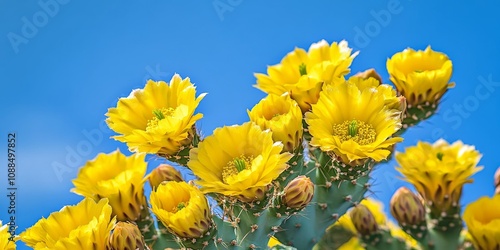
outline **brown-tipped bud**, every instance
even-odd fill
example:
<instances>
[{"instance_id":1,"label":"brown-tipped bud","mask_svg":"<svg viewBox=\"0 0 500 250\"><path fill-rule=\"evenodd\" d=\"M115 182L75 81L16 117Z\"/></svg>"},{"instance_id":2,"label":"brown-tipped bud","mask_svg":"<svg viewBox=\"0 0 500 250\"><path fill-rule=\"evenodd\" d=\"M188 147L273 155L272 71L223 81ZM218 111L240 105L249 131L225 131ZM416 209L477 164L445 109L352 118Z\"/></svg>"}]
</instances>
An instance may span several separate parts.
<instances>
[{"instance_id":1,"label":"brown-tipped bud","mask_svg":"<svg viewBox=\"0 0 500 250\"><path fill-rule=\"evenodd\" d=\"M496 194L500 194L500 166L495 173L494 178L494 183L496 188L495 191Z\"/></svg>"},{"instance_id":2,"label":"brown-tipped bud","mask_svg":"<svg viewBox=\"0 0 500 250\"><path fill-rule=\"evenodd\" d=\"M173 167L167 164L161 164L151 172L147 177L150 184L153 189L160 185L163 181L171 181L182 182L183 180L180 173Z\"/></svg>"},{"instance_id":3,"label":"brown-tipped bud","mask_svg":"<svg viewBox=\"0 0 500 250\"><path fill-rule=\"evenodd\" d=\"M139 229L135 224L128 222L118 222L115 226L111 235L108 242L107 247L108 250L138 250L136 249L142 250L146 249L145 246L145 242L141 233Z\"/></svg>"},{"instance_id":4,"label":"brown-tipped bud","mask_svg":"<svg viewBox=\"0 0 500 250\"><path fill-rule=\"evenodd\" d=\"M353 223L357 231L362 235L370 235L377 232L379 228L379 227L374 216L370 210L365 206L361 204L359 204L350 211L350 216Z\"/></svg>"},{"instance_id":5,"label":"brown-tipped bud","mask_svg":"<svg viewBox=\"0 0 500 250\"><path fill-rule=\"evenodd\" d=\"M394 194L391 199L390 203L390 207L391 213L398 222L402 225L419 225L425 221L425 209L422 200L415 194L405 187L400 187Z\"/></svg>"},{"instance_id":6,"label":"brown-tipped bud","mask_svg":"<svg viewBox=\"0 0 500 250\"><path fill-rule=\"evenodd\" d=\"M298 176L287 184L288 185L284 188L283 199L283 203L288 207L296 209L301 209L308 205L312 199L314 194L314 184L308 177L304 176Z\"/></svg>"},{"instance_id":7,"label":"brown-tipped bud","mask_svg":"<svg viewBox=\"0 0 500 250\"><path fill-rule=\"evenodd\" d=\"M359 72L354 75L354 77L359 77L363 79L367 79L371 77L377 80L381 85L383 82L381 76L374 70L376 69L371 68L361 72Z\"/></svg>"}]
</instances>

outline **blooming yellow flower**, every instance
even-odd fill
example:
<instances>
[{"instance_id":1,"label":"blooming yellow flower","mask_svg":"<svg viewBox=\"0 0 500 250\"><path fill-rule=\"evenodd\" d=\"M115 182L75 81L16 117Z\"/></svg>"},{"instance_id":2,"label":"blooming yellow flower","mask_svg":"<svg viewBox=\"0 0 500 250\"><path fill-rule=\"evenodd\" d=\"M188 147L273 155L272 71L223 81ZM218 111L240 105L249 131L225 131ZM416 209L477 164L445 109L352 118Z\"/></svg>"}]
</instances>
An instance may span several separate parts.
<instances>
[{"instance_id":1,"label":"blooming yellow flower","mask_svg":"<svg viewBox=\"0 0 500 250\"><path fill-rule=\"evenodd\" d=\"M309 126L309 131L312 136L310 145L320 147L322 151L335 153L346 164L356 161L370 158L376 161L384 160L391 152L388 148L396 143L402 141L401 137L390 137L401 128L401 110L389 108L386 104L388 99L385 86L373 87L359 86L351 81L345 81L325 88L321 93L318 103L312 106L312 112L306 113L306 121ZM374 84L376 80L368 80Z\"/></svg>"},{"instance_id":2,"label":"blooming yellow flower","mask_svg":"<svg viewBox=\"0 0 500 250\"><path fill-rule=\"evenodd\" d=\"M283 146L281 142L273 142L272 137L272 132L268 131L262 131L259 126L250 122L240 125L229 126L215 129L213 135L207 137L200 143L198 147L190 151L190 160L187 165L200 179L197 183L201 186L201 190L207 193L217 193L229 196L235 196L245 201L251 201L256 199L263 198L265 187L280 175L287 168L287 161L293 156L288 153L281 153Z\"/></svg>"},{"instance_id":3,"label":"blooming yellow flower","mask_svg":"<svg viewBox=\"0 0 500 250\"><path fill-rule=\"evenodd\" d=\"M316 103L323 84L329 84L336 78L342 77L350 72L349 68L354 58L359 52L352 54L352 49L348 47L347 41L343 41L329 45L325 40L312 44L307 53L304 49L298 48L287 54L282 60L280 64L268 66L267 75L259 73L255 74L257 81L256 87L269 94L273 94L280 95L287 92L291 95L292 99L296 100L303 112L310 110L312 104Z\"/></svg>"},{"instance_id":4,"label":"blooming yellow flower","mask_svg":"<svg viewBox=\"0 0 500 250\"><path fill-rule=\"evenodd\" d=\"M150 196L151 210L163 224L178 236L185 238L198 238L202 236L209 230L212 225L210 208L206 198L202 192L196 187L184 182L164 182L158 186L156 190L152 191Z\"/></svg>"},{"instance_id":5,"label":"blooming yellow flower","mask_svg":"<svg viewBox=\"0 0 500 250\"><path fill-rule=\"evenodd\" d=\"M189 78L182 79L177 74L172 77L169 84L163 81L154 82L156 81L149 80L144 88L135 90L126 98L120 98L116 108L109 108L107 115L107 122L110 128L120 135L114 136L115 139L121 142L125 142L132 152L140 152L158 154L173 156L183 147L190 143L194 132L193 127L196 121L202 118L202 114L193 115L197 106L205 94L195 97L196 91Z\"/></svg>"},{"instance_id":6,"label":"blooming yellow flower","mask_svg":"<svg viewBox=\"0 0 500 250\"><path fill-rule=\"evenodd\" d=\"M14 240L9 240L12 236L9 231L9 226L8 224L4 225L2 225L2 221L0 221L0 249L5 250L15 250L16 248L16 246L15 242L17 239L17 237L14 237Z\"/></svg>"},{"instance_id":7,"label":"blooming yellow flower","mask_svg":"<svg viewBox=\"0 0 500 250\"><path fill-rule=\"evenodd\" d=\"M415 146L406 148L406 153L397 152L395 157L400 167L396 169L403 175L408 182L414 185L417 190L422 196L427 203L440 210L439 212L446 212L449 208L458 206L462 190L463 184L472 182L471 176L482 169L482 167L476 167L481 157L480 153L472 146L464 145L460 140L450 145L445 140L441 139L432 144L425 142L420 142Z\"/></svg>"},{"instance_id":8,"label":"blooming yellow flower","mask_svg":"<svg viewBox=\"0 0 500 250\"><path fill-rule=\"evenodd\" d=\"M123 154L118 150L108 154L101 153L94 159L88 162L80 169L76 179L72 180L75 187L71 191L77 194L94 199L96 202L102 198L109 198L109 203L113 209L113 215L116 215L118 220L123 221L129 220L134 221L138 219L141 209L145 204L145 199L143 191L144 177L146 171L147 165L145 161L145 154L135 154L128 157Z\"/></svg>"},{"instance_id":9,"label":"blooming yellow flower","mask_svg":"<svg viewBox=\"0 0 500 250\"><path fill-rule=\"evenodd\" d=\"M29 246L37 250L65 250L69 249L76 250L101 249L105 249L111 231L116 220L111 218L112 209L109 205L107 199L103 199L96 203L95 201L89 198L86 198L76 205L63 207L60 211L52 213L47 219L43 218L20 235L21 240Z\"/></svg>"},{"instance_id":10,"label":"blooming yellow flower","mask_svg":"<svg viewBox=\"0 0 500 250\"><path fill-rule=\"evenodd\" d=\"M467 205L464 211L463 218L470 234L477 249L486 250L492 250L497 249L500 245L500 195L497 194L491 198L487 197L482 197L475 201Z\"/></svg>"},{"instance_id":11,"label":"blooming yellow flower","mask_svg":"<svg viewBox=\"0 0 500 250\"><path fill-rule=\"evenodd\" d=\"M452 73L452 62L445 53L433 51L429 45L425 51L418 51L408 48L401 52L395 54L392 58L387 60L387 68L390 76L390 80L394 83L397 89L407 100L409 105L414 106L428 102L431 103L437 103L449 87L453 87L455 83L449 83Z\"/></svg>"},{"instance_id":12,"label":"blooming yellow flower","mask_svg":"<svg viewBox=\"0 0 500 250\"><path fill-rule=\"evenodd\" d=\"M284 151L292 152L302 144L302 135L303 131L302 126L302 115L301 110L297 103L286 94L280 96L272 94L270 94L253 107L251 111L247 111L249 116L250 120L260 126L262 130L270 129L272 132L273 141L281 141L284 145Z\"/></svg>"}]
</instances>

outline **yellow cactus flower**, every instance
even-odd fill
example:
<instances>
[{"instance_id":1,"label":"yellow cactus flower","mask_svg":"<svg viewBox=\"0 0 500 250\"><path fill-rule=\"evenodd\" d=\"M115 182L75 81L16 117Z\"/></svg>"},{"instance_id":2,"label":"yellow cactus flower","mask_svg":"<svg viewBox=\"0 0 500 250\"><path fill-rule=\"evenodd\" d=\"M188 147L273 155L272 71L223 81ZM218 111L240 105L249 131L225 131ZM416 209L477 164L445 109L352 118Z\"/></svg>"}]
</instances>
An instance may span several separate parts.
<instances>
[{"instance_id":1,"label":"yellow cactus flower","mask_svg":"<svg viewBox=\"0 0 500 250\"><path fill-rule=\"evenodd\" d=\"M206 198L202 192L196 187L184 182L162 182L150 195L151 210L163 224L179 237L186 238L197 238L201 237L212 227L211 212Z\"/></svg>"},{"instance_id":2,"label":"yellow cactus flower","mask_svg":"<svg viewBox=\"0 0 500 250\"><path fill-rule=\"evenodd\" d=\"M420 142L415 146L406 148L406 153L397 152L395 157L400 167L396 169L403 175L408 182L414 185L416 189L425 200L426 204L438 209L438 212L446 212L450 208L458 206L461 195L463 184L472 182L471 176L483 168L477 166L482 154L475 150L474 146L464 145L460 140L450 145L445 140L441 139L432 144L425 142Z\"/></svg>"},{"instance_id":3,"label":"yellow cactus flower","mask_svg":"<svg viewBox=\"0 0 500 250\"><path fill-rule=\"evenodd\" d=\"M160 185L163 181L175 181L180 182L184 181L179 171L176 170L173 166L166 164L161 164L150 172L145 178L149 181L150 185L153 189Z\"/></svg>"},{"instance_id":4,"label":"yellow cactus flower","mask_svg":"<svg viewBox=\"0 0 500 250\"><path fill-rule=\"evenodd\" d=\"M287 54L282 60L280 64L268 66L267 75L259 73L255 74L257 81L256 87L269 94L273 94L280 95L284 93L289 93L294 100L298 103L304 113L310 109L312 104L317 102L323 84L329 84L336 78L342 77L350 72L349 68L353 60L359 52L352 54L352 49L348 47L347 41L343 41L329 45L325 40L311 45L308 52L300 48L295 48L295 50Z\"/></svg>"},{"instance_id":5,"label":"yellow cactus flower","mask_svg":"<svg viewBox=\"0 0 500 250\"><path fill-rule=\"evenodd\" d=\"M474 245L475 245L476 249L487 250L492 250L497 249L500 245L500 195L496 195L491 198L487 197L482 197L466 206L463 214L463 218L470 234L472 236Z\"/></svg>"},{"instance_id":6,"label":"yellow cactus flower","mask_svg":"<svg viewBox=\"0 0 500 250\"><path fill-rule=\"evenodd\" d=\"M16 249L16 245L15 242L17 239L17 237L12 237L12 236L9 231L9 226L8 224L2 225L2 221L0 221L0 249L7 250L14 250Z\"/></svg>"},{"instance_id":7,"label":"yellow cactus flower","mask_svg":"<svg viewBox=\"0 0 500 250\"><path fill-rule=\"evenodd\" d=\"M447 89L453 87L455 83L449 83L452 73L452 62L445 53L433 51L429 45L424 51L418 51L408 48L401 52L397 53L387 60L387 67L391 80L394 84L399 92L407 99L409 106L416 106L420 104L431 103L437 103L445 93Z\"/></svg>"},{"instance_id":8,"label":"yellow cactus flower","mask_svg":"<svg viewBox=\"0 0 500 250\"><path fill-rule=\"evenodd\" d=\"M144 238L141 233L137 225L129 222L117 222L113 229L112 233L109 240L107 247L108 250L145 250L145 243Z\"/></svg>"},{"instance_id":9,"label":"yellow cactus flower","mask_svg":"<svg viewBox=\"0 0 500 250\"><path fill-rule=\"evenodd\" d=\"M402 137L392 137L401 127L401 110L391 109L386 106L387 95L385 87L373 87L359 86L351 81L347 81L326 87L322 92L317 104L312 106L312 112L306 113L306 121L309 126L309 131L312 136L310 144L316 147L320 147L322 151L334 153L346 164L350 164L359 160L366 160L370 158L376 161L385 160L391 152L390 147L396 143L402 141ZM368 80L375 84L376 80Z\"/></svg>"},{"instance_id":10,"label":"yellow cactus flower","mask_svg":"<svg viewBox=\"0 0 500 250\"><path fill-rule=\"evenodd\" d=\"M302 135L303 131L302 126L302 115L301 110L297 103L286 94L280 96L272 94L270 94L253 107L251 111L247 111L250 120L260 126L262 130L270 129L272 132L272 137L274 141L281 141L284 145L284 151L292 152L300 146L302 142Z\"/></svg>"},{"instance_id":11,"label":"yellow cactus flower","mask_svg":"<svg viewBox=\"0 0 500 250\"><path fill-rule=\"evenodd\" d=\"M96 203L93 199L86 198L76 205L63 207L60 211L54 212L47 218L40 219L37 223L20 234L20 239L27 245L37 250L65 250L69 249L76 250L101 249L105 249L112 229L116 219L111 217L112 209L107 199L103 199Z\"/></svg>"},{"instance_id":12,"label":"yellow cactus flower","mask_svg":"<svg viewBox=\"0 0 500 250\"><path fill-rule=\"evenodd\" d=\"M189 78L182 79L177 73L172 78L168 84L163 81L154 82L156 81L149 80L144 88L135 90L126 98L120 98L116 107L108 110L106 122L111 129L120 135L112 137L121 142L125 142L131 152L140 152L173 156L185 146L189 145L195 132L193 127L196 121L202 118L203 114L198 114L194 115L195 110L205 94L202 94L196 97L196 90Z\"/></svg>"},{"instance_id":13,"label":"yellow cactus flower","mask_svg":"<svg viewBox=\"0 0 500 250\"><path fill-rule=\"evenodd\" d=\"M145 198L143 190L144 178L147 166L145 159L145 154L135 154L127 157L118 150L108 154L102 153L92 160L88 161L79 171L77 178L73 180L74 187L71 191L77 194L94 199L96 202L102 198L109 198L109 203L113 209L113 215L116 215L119 221L124 221L129 220L134 221L138 219L141 210L145 203Z\"/></svg>"},{"instance_id":14,"label":"yellow cactus flower","mask_svg":"<svg viewBox=\"0 0 500 250\"><path fill-rule=\"evenodd\" d=\"M259 126L251 122L248 122L241 125L227 126L215 129L212 135L206 137L203 141L199 143L198 148L190 150L190 160L187 165L197 177L201 178L197 182L205 193L218 193L223 195L236 197L244 201L251 201L263 198L266 186L279 176L287 167L287 161L293 156L289 153L281 153L284 145L280 142L273 142L272 137L272 132L268 131L262 131Z\"/></svg>"}]
</instances>

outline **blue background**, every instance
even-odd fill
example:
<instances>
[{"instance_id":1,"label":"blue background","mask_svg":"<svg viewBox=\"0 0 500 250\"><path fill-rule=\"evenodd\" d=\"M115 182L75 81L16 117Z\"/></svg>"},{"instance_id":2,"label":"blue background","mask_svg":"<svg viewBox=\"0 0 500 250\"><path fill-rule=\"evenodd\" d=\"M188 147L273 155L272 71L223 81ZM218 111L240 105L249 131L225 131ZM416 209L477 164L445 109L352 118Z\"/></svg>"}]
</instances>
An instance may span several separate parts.
<instances>
[{"instance_id":1,"label":"blue background","mask_svg":"<svg viewBox=\"0 0 500 250\"><path fill-rule=\"evenodd\" d=\"M128 153L124 145L108 138L113 134L103 123L107 109L115 105L119 97L127 97L132 89L142 88L148 78L169 80L174 73L190 77L200 92L209 92L198 109L205 115L199 124L205 135L211 134L214 128L248 121L246 111L264 97L264 93L252 87L255 82L253 72L265 72L266 66L278 63L284 55L296 46L307 49L311 43L324 39L330 42L346 39L352 48L362 51L352 64L352 73L374 67L389 82L385 66L387 58L407 47L423 50L428 45L449 55L454 65L453 81L458 84L444 98L437 115L405 133L405 142L398 145L398 151L421 140L433 142L441 136L451 142L459 139L474 145L484 155L480 163L486 168L475 176L475 183L464 188L462 205L493 192L493 173L500 164L497 143L500 139L498 114L500 85L499 57L500 29L499 5L485 1L460 4L447 1L415 1L407 0L373 1L265 1L232 0L200 1L73 1L69 0L11 1L1 0L0 5L0 115L0 167L0 219L6 222L7 132L15 132L17 137L17 213L18 233L67 204L75 204L82 198L69 192L78 168L101 152L110 152L118 148ZM378 167L373 175L374 183L371 196L387 204L393 192L404 183L394 170L395 162ZM66 172L54 171L54 166L65 166ZM151 160L149 170L162 162ZM487 88L481 79L494 81Z\"/></svg>"}]
</instances>

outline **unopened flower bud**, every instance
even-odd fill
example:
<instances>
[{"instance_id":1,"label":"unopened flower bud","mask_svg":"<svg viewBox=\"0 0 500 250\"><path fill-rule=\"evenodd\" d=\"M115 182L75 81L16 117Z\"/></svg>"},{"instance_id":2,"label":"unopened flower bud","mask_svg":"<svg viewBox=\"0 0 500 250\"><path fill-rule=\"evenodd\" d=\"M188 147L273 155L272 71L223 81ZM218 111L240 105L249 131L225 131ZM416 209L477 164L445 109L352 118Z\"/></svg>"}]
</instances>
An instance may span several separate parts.
<instances>
[{"instance_id":1,"label":"unopened flower bud","mask_svg":"<svg viewBox=\"0 0 500 250\"><path fill-rule=\"evenodd\" d=\"M148 180L152 188L154 189L164 181L174 181L179 182L183 181L183 180L180 173L173 167L167 164L161 164L151 172L147 177Z\"/></svg>"},{"instance_id":2,"label":"unopened flower bud","mask_svg":"<svg viewBox=\"0 0 500 250\"><path fill-rule=\"evenodd\" d=\"M118 222L115 226L108 242L107 249L112 250L145 250L145 243L142 235L139 229L135 224L128 222Z\"/></svg>"},{"instance_id":3,"label":"unopened flower bud","mask_svg":"<svg viewBox=\"0 0 500 250\"><path fill-rule=\"evenodd\" d=\"M423 204L420 198L415 194L405 187L400 187L394 194L390 202L390 207L391 213L398 222L402 225L418 225L425 221L425 209Z\"/></svg>"},{"instance_id":4,"label":"unopened flower bud","mask_svg":"<svg viewBox=\"0 0 500 250\"><path fill-rule=\"evenodd\" d=\"M367 79L371 77L375 79L381 84L383 83L381 76L374 70L376 69L371 68L361 72L359 72L354 75L354 77L359 77L363 79Z\"/></svg>"},{"instance_id":5,"label":"unopened flower bud","mask_svg":"<svg viewBox=\"0 0 500 250\"><path fill-rule=\"evenodd\" d=\"M358 232L362 235L369 235L374 233L378 231L379 228L375 218L371 211L365 206L361 204L359 204L351 210L350 215L350 216L355 227Z\"/></svg>"},{"instance_id":6,"label":"unopened flower bud","mask_svg":"<svg viewBox=\"0 0 500 250\"><path fill-rule=\"evenodd\" d=\"M284 188L283 203L288 207L298 209L302 208L308 205L312 199L314 194L314 185L308 177L304 176L298 176L287 184L288 185Z\"/></svg>"}]
</instances>

